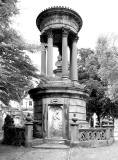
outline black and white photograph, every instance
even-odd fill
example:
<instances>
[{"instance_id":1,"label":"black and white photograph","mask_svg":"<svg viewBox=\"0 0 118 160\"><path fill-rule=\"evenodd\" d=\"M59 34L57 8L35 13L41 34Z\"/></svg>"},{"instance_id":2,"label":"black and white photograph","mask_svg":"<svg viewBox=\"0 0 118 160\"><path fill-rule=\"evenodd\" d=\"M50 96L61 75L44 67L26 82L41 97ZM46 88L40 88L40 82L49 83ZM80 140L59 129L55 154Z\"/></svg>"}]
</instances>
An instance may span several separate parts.
<instances>
[{"instance_id":1,"label":"black and white photograph","mask_svg":"<svg viewBox=\"0 0 118 160\"><path fill-rule=\"evenodd\" d=\"M118 0L28 0L0 0L0 160L118 160L118 19Z\"/></svg>"}]
</instances>

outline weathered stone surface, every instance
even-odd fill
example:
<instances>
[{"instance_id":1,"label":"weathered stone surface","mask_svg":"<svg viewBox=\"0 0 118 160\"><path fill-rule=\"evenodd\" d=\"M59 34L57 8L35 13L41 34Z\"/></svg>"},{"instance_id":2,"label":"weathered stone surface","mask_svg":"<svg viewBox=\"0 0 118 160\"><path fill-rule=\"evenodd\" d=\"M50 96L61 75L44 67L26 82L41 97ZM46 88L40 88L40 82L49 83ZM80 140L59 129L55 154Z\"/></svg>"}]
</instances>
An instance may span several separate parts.
<instances>
[{"instance_id":1,"label":"weathered stone surface","mask_svg":"<svg viewBox=\"0 0 118 160\"><path fill-rule=\"evenodd\" d=\"M41 106L42 104L42 100L38 99L40 100L34 101L34 106Z\"/></svg>"},{"instance_id":2,"label":"weathered stone surface","mask_svg":"<svg viewBox=\"0 0 118 160\"><path fill-rule=\"evenodd\" d=\"M36 22L37 26L41 32L45 32L43 31L47 30L51 28L54 29L58 28L57 29L64 27L65 27L71 30L75 33L77 34L80 29L81 29L82 25L82 20L80 16L74 11L68 8L60 7L55 7L47 9L40 13L38 17L37 16L37 20Z\"/></svg>"},{"instance_id":3,"label":"weathered stone surface","mask_svg":"<svg viewBox=\"0 0 118 160\"><path fill-rule=\"evenodd\" d=\"M82 20L78 13L68 8L62 7L53 7L47 9L40 13L37 18L36 23L38 28L41 32L41 43L47 43L47 53L46 58L42 57L42 61L48 60L46 64L47 68L45 77L42 79L46 79L40 83L38 87L30 90L29 93L31 97L34 101L34 115L35 123L36 133L40 138L40 133L44 139L58 139L70 141L71 135L71 131L70 127L73 122L73 116L77 115L76 116L77 120L85 123L86 117L86 99L88 96L83 85L77 82L77 48L76 44L77 42L77 35L82 26ZM61 62L62 63L58 64L59 74L62 77L53 77L52 67L53 53L53 46L59 48L59 54ZM71 51L71 56L70 61L72 62L70 68L68 64L68 47ZM42 69L43 73L45 69L45 65ZM62 71L62 73L59 72Z\"/></svg>"},{"instance_id":4,"label":"weathered stone surface","mask_svg":"<svg viewBox=\"0 0 118 160\"><path fill-rule=\"evenodd\" d=\"M80 121L85 120L86 120L86 114L84 113L76 113L76 118L77 116L78 120L82 120ZM72 119L73 117L73 113L69 113L69 119Z\"/></svg>"},{"instance_id":5,"label":"weathered stone surface","mask_svg":"<svg viewBox=\"0 0 118 160\"><path fill-rule=\"evenodd\" d=\"M37 120L41 120L42 118L42 113L38 112L34 112L34 119Z\"/></svg>"},{"instance_id":6,"label":"weathered stone surface","mask_svg":"<svg viewBox=\"0 0 118 160\"><path fill-rule=\"evenodd\" d=\"M45 104L64 104L64 98L62 98L58 96L52 96L54 97L44 98L43 101Z\"/></svg>"},{"instance_id":7,"label":"weathered stone surface","mask_svg":"<svg viewBox=\"0 0 118 160\"><path fill-rule=\"evenodd\" d=\"M61 128L60 132L61 138L68 139L69 139L71 133L70 126L72 122L73 115L76 114L76 116L81 123L86 121L86 100L87 94L83 92L82 85L80 89L80 85L76 83L74 84L70 81L48 81L44 86L45 89L38 88L34 89L31 95L34 99L35 101L35 97L39 97L42 98L42 102L39 98L39 103L37 100L34 104L34 116L35 120L42 120L43 128L42 128L41 124L37 124L42 131L41 132L45 131L45 136L49 138L53 137L59 137L56 131L57 130L58 131L57 127L60 122L61 126ZM49 112L54 109L56 108L62 108L62 111L60 117L58 110L54 112ZM57 122L56 125L53 121L54 116L56 118L54 121L56 122L56 120L57 118ZM61 117L61 120L58 124L58 122ZM38 128L37 130L38 132L36 133L40 132ZM54 126L54 124L57 126L55 127ZM55 128L55 131L52 129ZM42 107L42 111L41 113L41 109ZM51 129L52 126L53 128ZM53 132L50 131L52 130Z\"/></svg>"},{"instance_id":8,"label":"weathered stone surface","mask_svg":"<svg viewBox=\"0 0 118 160\"><path fill-rule=\"evenodd\" d=\"M42 112L42 106L35 106L34 111L34 113L41 112Z\"/></svg>"},{"instance_id":9,"label":"weathered stone surface","mask_svg":"<svg viewBox=\"0 0 118 160\"><path fill-rule=\"evenodd\" d=\"M86 105L86 104L85 100L77 99L70 99L70 104L71 106L75 106L79 105L85 107Z\"/></svg>"},{"instance_id":10,"label":"weathered stone surface","mask_svg":"<svg viewBox=\"0 0 118 160\"><path fill-rule=\"evenodd\" d=\"M86 108L82 106L76 105L71 106L69 108L69 112L73 112L72 113L74 112L81 113L86 113Z\"/></svg>"}]
</instances>

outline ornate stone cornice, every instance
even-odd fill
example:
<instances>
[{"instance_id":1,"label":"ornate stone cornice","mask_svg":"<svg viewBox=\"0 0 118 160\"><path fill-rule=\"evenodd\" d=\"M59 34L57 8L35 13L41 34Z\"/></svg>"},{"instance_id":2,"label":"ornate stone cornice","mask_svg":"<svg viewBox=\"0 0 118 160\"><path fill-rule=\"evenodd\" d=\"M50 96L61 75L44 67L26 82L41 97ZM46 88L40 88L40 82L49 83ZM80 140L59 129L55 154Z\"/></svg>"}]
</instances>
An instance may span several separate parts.
<instances>
[{"instance_id":1,"label":"ornate stone cornice","mask_svg":"<svg viewBox=\"0 0 118 160\"><path fill-rule=\"evenodd\" d=\"M85 92L85 86L80 84L77 82L71 82L70 80L64 81L63 81L59 79L55 81L55 79L53 80L52 78L50 81L49 79L46 83L42 84L38 84L40 85L36 88L34 89L32 89L28 92L31 93L35 90L39 91L40 89L45 90L50 90L48 89L55 90L55 87L57 89L64 90L69 89L70 90L74 90L76 94L76 91L78 91L86 93L87 96L88 94L89 93Z\"/></svg>"},{"instance_id":2,"label":"ornate stone cornice","mask_svg":"<svg viewBox=\"0 0 118 160\"><path fill-rule=\"evenodd\" d=\"M66 18L66 16L70 18L68 19L69 18L65 19L65 23L68 24L68 28L69 26L69 23L66 21L70 21L74 24L71 25L76 25L74 27L76 28L76 32L79 32L80 28L81 30L82 24L82 20L79 14L73 10L69 8L65 7L57 6L58 7L54 7L48 8L41 12L38 16L36 20L36 22L37 26L40 31L47 29L48 29L48 25L49 25L53 28L52 24L53 22L53 17L56 22L55 23L54 21L55 25L60 26L58 25L62 24L64 23L62 22L59 24L58 23L58 17L60 22L60 17L62 17ZM56 14L56 18L54 17ZM73 26L70 26L70 28L71 27ZM50 21L52 22L49 22Z\"/></svg>"}]
</instances>

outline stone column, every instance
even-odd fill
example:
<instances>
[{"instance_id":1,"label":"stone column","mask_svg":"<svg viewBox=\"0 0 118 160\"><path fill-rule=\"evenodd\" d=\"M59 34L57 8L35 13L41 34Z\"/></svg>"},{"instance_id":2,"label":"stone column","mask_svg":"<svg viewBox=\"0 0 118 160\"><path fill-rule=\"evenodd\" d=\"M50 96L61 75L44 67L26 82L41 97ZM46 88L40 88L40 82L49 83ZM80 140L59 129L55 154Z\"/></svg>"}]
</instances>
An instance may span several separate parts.
<instances>
[{"instance_id":1,"label":"stone column","mask_svg":"<svg viewBox=\"0 0 118 160\"><path fill-rule=\"evenodd\" d=\"M71 80L76 81L78 80L78 76L77 65L77 43L78 37L75 37L72 44L72 48L71 59L71 68L70 66L71 70Z\"/></svg>"},{"instance_id":2,"label":"stone column","mask_svg":"<svg viewBox=\"0 0 118 160\"><path fill-rule=\"evenodd\" d=\"M72 74L71 72L72 68L71 70L72 62L72 44L70 47L70 66L69 70L70 69L69 77L71 80Z\"/></svg>"},{"instance_id":3,"label":"stone column","mask_svg":"<svg viewBox=\"0 0 118 160\"><path fill-rule=\"evenodd\" d=\"M67 30L63 30L62 35L62 78L68 78L68 55L67 50L68 44L67 43L68 35L68 31Z\"/></svg>"},{"instance_id":4,"label":"stone column","mask_svg":"<svg viewBox=\"0 0 118 160\"><path fill-rule=\"evenodd\" d=\"M42 47L41 56L41 73L42 75L46 75L46 50L45 46Z\"/></svg>"},{"instance_id":5,"label":"stone column","mask_svg":"<svg viewBox=\"0 0 118 160\"><path fill-rule=\"evenodd\" d=\"M52 77L53 75L53 36L51 31L49 31L48 34L48 45L47 58L47 76Z\"/></svg>"}]
</instances>

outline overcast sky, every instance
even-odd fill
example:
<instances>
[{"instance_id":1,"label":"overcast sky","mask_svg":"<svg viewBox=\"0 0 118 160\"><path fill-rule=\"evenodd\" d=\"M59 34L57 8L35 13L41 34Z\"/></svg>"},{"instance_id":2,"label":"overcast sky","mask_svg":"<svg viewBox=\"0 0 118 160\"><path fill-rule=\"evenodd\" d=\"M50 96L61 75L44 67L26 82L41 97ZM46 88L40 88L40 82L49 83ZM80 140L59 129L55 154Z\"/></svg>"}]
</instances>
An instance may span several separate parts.
<instances>
[{"instance_id":1,"label":"overcast sky","mask_svg":"<svg viewBox=\"0 0 118 160\"><path fill-rule=\"evenodd\" d=\"M94 49L97 39L100 35L105 34L113 34L118 35L118 0L19 0L18 7L20 10L20 14L16 17L14 21L14 25L23 37L26 40L31 43L41 44L40 43L40 33L37 28L36 25L36 19L39 13L45 9L46 8L53 6L64 6L69 7L78 12L81 17L82 17L83 23L82 29L80 31L78 35L79 36L78 47L78 48L82 48L82 47L86 48L90 48Z\"/></svg>"}]
</instances>

